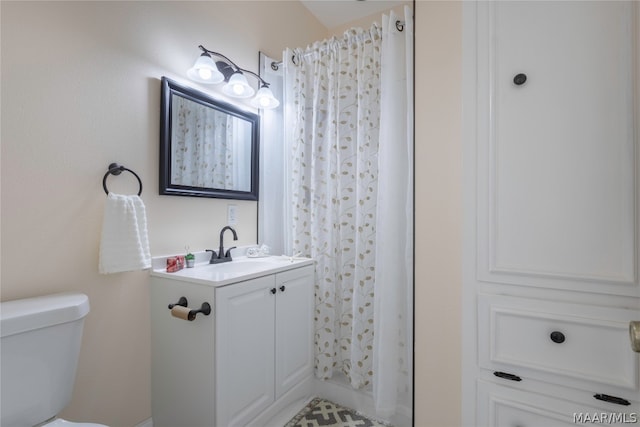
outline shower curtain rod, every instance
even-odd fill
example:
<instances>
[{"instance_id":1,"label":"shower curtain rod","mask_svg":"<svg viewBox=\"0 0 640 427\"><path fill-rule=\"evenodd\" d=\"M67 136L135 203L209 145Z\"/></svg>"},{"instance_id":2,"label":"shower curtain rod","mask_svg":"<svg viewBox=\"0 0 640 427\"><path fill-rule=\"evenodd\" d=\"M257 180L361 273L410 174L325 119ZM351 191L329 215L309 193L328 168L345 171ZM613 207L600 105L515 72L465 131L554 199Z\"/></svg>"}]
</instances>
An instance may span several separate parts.
<instances>
[{"instance_id":1,"label":"shower curtain rod","mask_svg":"<svg viewBox=\"0 0 640 427\"><path fill-rule=\"evenodd\" d=\"M281 61L274 61L270 63L272 70L277 71L278 71L279 68L283 63L282 59ZM395 25L398 31L401 32L404 30L405 22L400 20L396 20ZM292 61L295 65L295 56L292 56Z\"/></svg>"}]
</instances>

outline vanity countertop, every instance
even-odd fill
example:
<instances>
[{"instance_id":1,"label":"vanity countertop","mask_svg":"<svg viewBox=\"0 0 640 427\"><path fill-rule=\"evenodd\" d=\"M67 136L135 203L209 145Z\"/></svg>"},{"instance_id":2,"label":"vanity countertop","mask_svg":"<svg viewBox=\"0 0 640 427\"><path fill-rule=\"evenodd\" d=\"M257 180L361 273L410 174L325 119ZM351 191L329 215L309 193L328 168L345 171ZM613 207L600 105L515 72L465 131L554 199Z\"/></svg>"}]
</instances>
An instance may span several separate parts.
<instances>
[{"instance_id":1,"label":"vanity countertop","mask_svg":"<svg viewBox=\"0 0 640 427\"><path fill-rule=\"evenodd\" d=\"M154 260L151 277L159 277L217 287L251 279L313 264L313 260L309 258L282 256L251 257L241 256L233 259L233 261L219 264L210 264L206 262L197 262L193 268L187 268L171 273L166 272L166 268L162 266L167 264Z\"/></svg>"}]
</instances>

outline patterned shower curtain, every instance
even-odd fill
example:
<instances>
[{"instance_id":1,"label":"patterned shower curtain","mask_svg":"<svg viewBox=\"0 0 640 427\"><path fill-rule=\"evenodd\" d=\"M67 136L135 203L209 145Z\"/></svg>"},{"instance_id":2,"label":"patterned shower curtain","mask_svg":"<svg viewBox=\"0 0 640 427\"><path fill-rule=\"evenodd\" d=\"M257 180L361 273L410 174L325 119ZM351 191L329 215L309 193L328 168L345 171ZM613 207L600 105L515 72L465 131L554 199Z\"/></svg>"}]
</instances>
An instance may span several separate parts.
<instances>
[{"instance_id":1,"label":"patterned shower curtain","mask_svg":"<svg viewBox=\"0 0 640 427\"><path fill-rule=\"evenodd\" d=\"M316 376L328 380L336 369L345 374L354 388L370 387L373 376L373 353L376 210L378 183L378 156L380 113L380 69L381 29L375 25L368 30L353 29L346 32L343 37L317 42L305 49L286 50L284 58L295 58L295 63L287 61L285 67L286 131L290 145L288 202L292 226L290 242L292 251L316 259L315 316Z\"/></svg>"}]
</instances>

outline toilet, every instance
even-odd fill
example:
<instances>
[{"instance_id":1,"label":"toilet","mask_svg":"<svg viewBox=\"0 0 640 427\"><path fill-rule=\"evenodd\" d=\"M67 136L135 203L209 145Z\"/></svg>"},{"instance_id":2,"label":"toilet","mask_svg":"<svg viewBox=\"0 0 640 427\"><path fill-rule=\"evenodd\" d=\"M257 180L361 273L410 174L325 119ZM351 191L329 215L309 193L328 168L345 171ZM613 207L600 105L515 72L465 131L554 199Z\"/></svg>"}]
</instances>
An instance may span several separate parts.
<instances>
[{"instance_id":1,"label":"toilet","mask_svg":"<svg viewBox=\"0 0 640 427\"><path fill-rule=\"evenodd\" d=\"M62 293L0 303L0 400L0 426L15 427L107 427L99 424L72 422L57 418L57 414L68 405L71 399L80 349L84 319L89 311L89 301L86 295L79 293Z\"/></svg>"}]
</instances>

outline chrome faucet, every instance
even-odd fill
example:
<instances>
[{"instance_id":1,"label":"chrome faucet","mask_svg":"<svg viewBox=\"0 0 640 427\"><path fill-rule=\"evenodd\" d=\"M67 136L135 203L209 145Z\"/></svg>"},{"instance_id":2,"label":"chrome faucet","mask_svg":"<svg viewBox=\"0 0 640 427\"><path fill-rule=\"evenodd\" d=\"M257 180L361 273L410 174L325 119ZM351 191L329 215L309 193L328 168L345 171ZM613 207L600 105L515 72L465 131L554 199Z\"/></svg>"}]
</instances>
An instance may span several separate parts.
<instances>
[{"instance_id":1,"label":"chrome faucet","mask_svg":"<svg viewBox=\"0 0 640 427\"><path fill-rule=\"evenodd\" d=\"M213 250L209 249L205 250L212 253L210 261L210 264L215 264L219 263L233 261L230 252L235 246L228 249L224 253L224 246L223 239L225 230L231 230L233 234L234 241L238 239L236 231L230 226L224 226L220 232L220 244L218 254Z\"/></svg>"}]
</instances>

